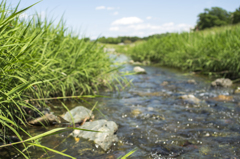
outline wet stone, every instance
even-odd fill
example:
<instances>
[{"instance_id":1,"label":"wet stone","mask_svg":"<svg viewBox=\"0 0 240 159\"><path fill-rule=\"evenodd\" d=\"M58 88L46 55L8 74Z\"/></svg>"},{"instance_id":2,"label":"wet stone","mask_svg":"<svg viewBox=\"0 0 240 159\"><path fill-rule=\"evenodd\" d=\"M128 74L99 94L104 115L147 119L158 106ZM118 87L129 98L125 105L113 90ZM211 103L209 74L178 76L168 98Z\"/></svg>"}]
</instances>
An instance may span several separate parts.
<instances>
[{"instance_id":1,"label":"wet stone","mask_svg":"<svg viewBox=\"0 0 240 159\"><path fill-rule=\"evenodd\" d=\"M137 94L142 97L147 96L147 97L151 96L149 97L154 96L169 96L167 93L163 92L148 92L150 93L142 92L138 92Z\"/></svg>"},{"instance_id":2,"label":"wet stone","mask_svg":"<svg viewBox=\"0 0 240 159\"><path fill-rule=\"evenodd\" d=\"M142 113L139 109L135 109L131 111L131 114L135 116L136 116Z\"/></svg>"},{"instance_id":3,"label":"wet stone","mask_svg":"<svg viewBox=\"0 0 240 159\"><path fill-rule=\"evenodd\" d=\"M153 114L149 116L151 118L155 120L165 120L165 119L164 115Z\"/></svg>"},{"instance_id":4,"label":"wet stone","mask_svg":"<svg viewBox=\"0 0 240 159\"><path fill-rule=\"evenodd\" d=\"M23 107L24 111L29 115L29 118L27 118L28 121L33 119L36 118L40 117L47 114L51 114L50 109L51 108L43 108L38 106L34 106L35 108L36 109L31 109L27 107Z\"/></svg>"},{"instance_id":5,"label":"wet stone","mask_svg":"<svg viewBox=\"0 0 240 159\"><path fill-rule=\"evenodd\" d=\"M227 79L223 78L218 78L220 79L217 79L211 83L211 86L216 87L230 87L232 85L232 81L231 80L226 78Z\"/></svg>"},{"instance_id":6,"label":"wet stone","mask_svg":"<svg viewBox=\"0 0 240 159\"><path fill-rule=\"evenodd\" d=\"M195 104L199 104L200 103L200 99L196 98L194 95L190 94L188 95L184 95L179 97L179 98L184 100L185 101Z\"/></svg>"},{"instance_id":7,"label":"wet stone","mask_svg":"<svg viewBox=\"0 0 240 159\"><path fill-rule=\"evenodd\" d=\"M54 124L61 123L60 119L56 116L52 114L46 114L46 115L39 117L28 122L33 125L39 125L39 126L44 124L45 125L49 125L49 124L53 125Z\"/></svg>"},{"instance_id":8,"label":"wet stone","mask_svg":"<svg viewBox=\"0 0 240 159\"><path fill-rule=\"evenodd\" d=\"M233 97L231 96L222 95L218 95L218 96L213 98L213 100L220 101L232 101L233 99Z\"/></svg>"},{"instance_id":9,"label":"wet stone","mask_svg":"<svg viewBox=\"0 0 240 159\"><path fill-rule=\"evenodd\" d=\"M146 73L145 69L142 68L138 66L136 67L134 67L133 71L138 74L146 74Z\"/></svg>"},{"instance_id":10,"label":"wet stone","mask_svg":"<svg viewBox=\"0 0 240 159\"><path fill-rule=\"evenodd\" d=\"M0 137L1 141L0 139L0 145L3 145L5 143L3 142L8 143L20 142L20 139L18 137L14 136L9 136L1 135L0 133Z\"/></svg>"},{"instance_id":11,"label":"wet stone","mask_svg":"<svg viewBox=\"0 0 240 159\"><path fill-rule=\"evenodd\" d=\"M88 109L82 106L78 106L76 107L69 112L66 113L63 117L63 119L71 123L72 123L72 118L73 116L74 123L79 123L83 122L83 120L87 119L91 119L95 117L92 114L91 110Z\"/></svg>"},{"instance_id":12,"label":"wet stone","mask_svg":"<svg viewBox=\"0 0 240 159\"><path fill-rule=\"evenodd\" d=\"M209 147L207 146L202 146L199 151L201 153L205 155L209 155L207 154L211 151Z\"/></svg>"},{"instance_id":13,"label":"wet stone","mask_svg":"<svg viewBox=\"0 0 240 159\"><path fill-rule=\"evenodd\" d=\"M191 79L186 82L189 84L197 84L195 80L193 79Z\"/></svg>"},{"instance_id":14,"label":"wet stone","mask_svg":"<svg viewBox=\"0 0 240 159\"><path fill-rule=\"evenodd\" d=\"M99 132L95 132L79 130L75 130L70 134L74 137L80 137L91 140L92 141L98 145L105 151L107 151L111 146L113 142L117 142L118 140L117 136L115 134L116 130L117 132L118 127L116 123L112 121L102 120L96 120L98 121L88 122L87 122L83 125L77 128L90 130L97 131L101 131Z\"/></svg>"},{"instance_id":15,"label":"wet stone","mask_svg":"<svg viewBox=\"0 0 240 159\"><path fill-rule=\"evenodd\" d=\"M137 61L136 62L132 60L131 61L130 59L129 64L134 65L141 65L143 64Z\"/></svg>"},{"instance_id":16,"label":"wet stone","mask_svg":"<svg viewBox=\"0 0 240 159\"><path fill-rule=\"evenodd\" d=\"M165 81L164 80L161 84L161 86L165 86L169 84L169 82Z\"/></svg>"},{"instance_id":17,"label":"wet stone","mask_svg":"<svg viewBox=\"0 0 240 159\"><path fill-rule=\"evenodd\" d=\"M132 60L131 59L128 63L132 65L148 65L152 62L148 61L143 61L142 63L137 61L136 62Z\"/></svg>"},{"instance_id":18,"label":"wet stone","mask_svg":"<svg viewBox=\"0 0 240 159\"><path fill-rule=\"evenodd\" d=\"M240 92L240 87L238 87L234 92L235 94L239 94Z\"/></svg>"}]
</instances>

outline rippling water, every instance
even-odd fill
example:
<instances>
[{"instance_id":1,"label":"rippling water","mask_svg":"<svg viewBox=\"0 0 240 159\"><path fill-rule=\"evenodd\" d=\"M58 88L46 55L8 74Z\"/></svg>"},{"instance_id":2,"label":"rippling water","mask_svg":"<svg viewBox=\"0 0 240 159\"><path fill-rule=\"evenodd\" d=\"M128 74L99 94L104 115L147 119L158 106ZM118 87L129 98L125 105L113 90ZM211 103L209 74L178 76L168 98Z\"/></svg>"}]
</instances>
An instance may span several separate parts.
<instances>
[{"instance_id":1,"label":"rippling water","mask_svg":"<svg viewBox=\"0 0 240 159\"><path fill-rule=\"evenodd\" d=\"M207 78L170 69L158 67L146 66L142 66L148 74L127 76L128 79L133 79L133 85L120 92L102 92L101 94L110 98L101 98L90 100L86 107L91 108L94 103L98 101L98 108L104 115L95 109L94 113L97 119L106 119L115 121L119 126L117 134L120 141L112 146L111 150L106 153L91 142L83 139L78 140L67 136L70 132L66 132L53 136L47 137L42 140L42 144L52 148L55 147L60 151L67 150L64 152L78 158L104 158L113 159L125 154L136 147L139 149L129 158L215 158L239 158L240 154L240 148L239 144L240 140L240 116L240 95L233 94L233 88L210 88L210 82ZM193 104L185 102L178 97L187 94L192 94L202 101L198 104ZM65 111L60 104L55 104L51 106L55 114L63 114ZM31 156L35 158L39 157L44 153L40 149L31 150ZM224 95L233 97L228 101L221 101L213 99L219 95ZM70 103L66 103L69 109L82 104L78 101L73 101ZM29 130L37 133L46 131L45 128L35 127ZM122 71L132 71L134 66L126 64ZM55 155L53 158L67 158L49 152L49 156ZM186 82L191 79L195 79L196 84ZM121 56L119 60L126 60L126 56ZM169 83L166 85L160 85L165 81Z\"/></svg>"}]
</instances>

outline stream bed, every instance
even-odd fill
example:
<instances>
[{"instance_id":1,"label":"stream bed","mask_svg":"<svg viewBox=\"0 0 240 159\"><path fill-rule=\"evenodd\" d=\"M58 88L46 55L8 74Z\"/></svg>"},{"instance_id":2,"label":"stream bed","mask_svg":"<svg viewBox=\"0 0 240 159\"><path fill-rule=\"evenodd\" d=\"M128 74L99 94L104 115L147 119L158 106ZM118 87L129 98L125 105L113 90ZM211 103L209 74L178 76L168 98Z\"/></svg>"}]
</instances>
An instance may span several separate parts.
<instances>
[{"instance_id":1,"label":"stream bed","mask_svg":"<svg viewBox=\"0 0 240 159\"><path fill-rule=\"evenodd\" d=\"M53 136L49 136L42 139L41 143L46 146L65 153L80 159L115 159L138 147L138 149L130 158L136 159L165 158L215 158L232 159L240 157L240 94L233 94L235 86L228 88L211 88L209 78L168 68L148 66L142 66L148 74L134 75L127 76L128 79L132 79L132 85L119 92L111 92L107 90L100 93L108 98L99 98L88 100L89 104L78 101L65 102L65 105L70 109L80 105L85 105L90 110L97 101L97 110L94 109L95 119L105 119L115 121L119 127L117 133L119 141L113 145L109 151L105 152L91 141L71 137L67 137L70 132L65 132ZM193 95L202 101L197 104L187 102L179 98L181 95ZM51 109L57 116L66 112L60 103L55 103L51 105ZM58 127L58 124L47 129L43 127L32 127L29 131L36 134ZM42 156L44 152L38 148L30 151L33 158L48 157L47 155ZM68 158L54 153L48 153L52 158L63 159ZM132 71L135 66L126 64L122 71ZM128 60L126 56L120 55L119 60L120 62ZM218 99L219 95L225 96L230 98Z\"/></svg>"}]
</instances>

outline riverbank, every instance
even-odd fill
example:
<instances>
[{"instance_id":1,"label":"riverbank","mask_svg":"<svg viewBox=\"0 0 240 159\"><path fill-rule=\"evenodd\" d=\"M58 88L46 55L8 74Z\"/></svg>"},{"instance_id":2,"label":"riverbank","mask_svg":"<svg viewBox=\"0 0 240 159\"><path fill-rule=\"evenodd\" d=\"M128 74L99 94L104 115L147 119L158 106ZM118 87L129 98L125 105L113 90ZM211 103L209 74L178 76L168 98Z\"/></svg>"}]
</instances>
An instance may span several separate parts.
<instances>
[{"instance_id":1,"label":"riverbank","mask_svg":"<svg viewBox=\"0 0 240 159\"><path fill-rule=\"evenodd\" d=\"M147 41L133 47L129 47L126 52L127 54L131 56L133 60L141 62L146 60L164 66L179 68L185 70L189 70L197 72L201 72L203 74L210 75L218 77L227 77L232 79L236 79L240 78L240 72L239 74L240 66L240 55L239 53L240 43L239 39L240 35L240 23L238 25L219 27L209 29L202 31L186 33L172 33L166 36L159 38L152 38Z\"/></svg>"}]
</instances>

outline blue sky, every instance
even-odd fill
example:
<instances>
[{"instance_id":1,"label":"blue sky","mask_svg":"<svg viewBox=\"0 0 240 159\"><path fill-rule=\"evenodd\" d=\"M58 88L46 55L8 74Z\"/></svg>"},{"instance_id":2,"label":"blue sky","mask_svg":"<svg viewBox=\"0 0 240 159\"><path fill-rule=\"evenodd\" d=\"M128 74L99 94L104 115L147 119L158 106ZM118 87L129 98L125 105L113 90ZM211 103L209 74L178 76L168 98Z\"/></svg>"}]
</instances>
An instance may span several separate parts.
<instances>
[{"instance_id":1,"label":"blue sky","mask_svg":"<svg viewBox=\"0 0 240 159\"><path fill-rule=\"evenodd\" d=\"M36 12L44 17L45 16L49 17L49 19L53 17L56 19L56 23L63 14L67 27L77 32L80 31L81 35L84 35L94 39L100 36L112 37L121 36L137 36L142 37L158 33L187 31L196 24L198 14L204 11L204 8L219 7L232 12L240 6L240 0L43 0L32 8L24 13L21 17L25 18L30 16ZM21 0L20 8L26 7L38 1L39 0ZM18 0L8 0L14 7L18 2Z\"/></svg>"}]
</instances>

